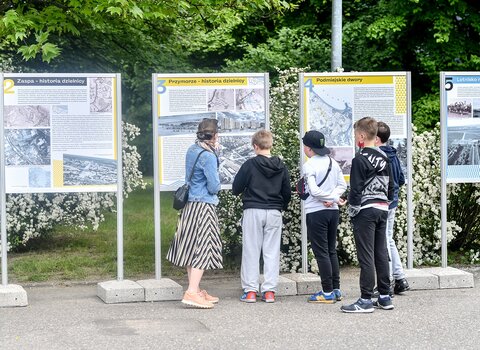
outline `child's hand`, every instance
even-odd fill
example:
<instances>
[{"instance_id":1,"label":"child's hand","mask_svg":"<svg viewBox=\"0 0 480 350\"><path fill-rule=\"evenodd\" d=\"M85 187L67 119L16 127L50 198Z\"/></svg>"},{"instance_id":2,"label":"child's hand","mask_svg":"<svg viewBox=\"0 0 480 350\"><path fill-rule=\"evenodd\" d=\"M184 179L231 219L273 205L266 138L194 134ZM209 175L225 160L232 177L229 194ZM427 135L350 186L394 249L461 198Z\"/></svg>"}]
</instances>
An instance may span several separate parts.
<instances>
[{"instance_id":1,"label":"child's hand","mask_svg":"<svg viewBox=\"0 0 480 350\"><path fill-rule=\"evenodd\" d=\"M328 208L333 206L334 202L332 201L325 201L323 202L324 206Z\"/></svg>"},{"instance_id":2,"label":"child's hand","mask_svg":"<svg viewBox=\"0 0 480 350\"><path fill-rule=\"evenodd\" d=\"M342 206L346 204L347 202L347 200L343 198L339 198L338 203L338 205Z\"/></svg>"}]
</instances>

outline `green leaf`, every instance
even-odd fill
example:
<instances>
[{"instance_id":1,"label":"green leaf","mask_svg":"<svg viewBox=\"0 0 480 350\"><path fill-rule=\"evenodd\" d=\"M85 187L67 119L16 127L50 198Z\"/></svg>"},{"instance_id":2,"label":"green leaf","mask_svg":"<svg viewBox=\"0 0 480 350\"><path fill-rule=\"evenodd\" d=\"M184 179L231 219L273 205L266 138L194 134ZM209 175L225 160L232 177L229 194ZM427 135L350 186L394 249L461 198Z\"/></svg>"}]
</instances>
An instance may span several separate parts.
<instances>
[{"instance_id":1,"label":"green leaf","mask_svg":"<svg viewBox=\"0 0 480 350\"><path fill-rule=\"evenodd\" d=\"M143 18L143 12L138 6L134 5L134 6L130 11L136 19L137 18Z\"/></svg>"},{"instance_id":2,"label":"green leaf","mask_svg":"<svg viewBox=\"0 0 480 350\"><path fill-rule=\"evenodd\" d=\"M106 12L107 12L113 15L114 14L121 15L122 13L122 9L119 7L117 7L111 6L107 8Z\"/></svg>"},{"instance_id":3,"label":"green leaf","mask_svg":"<svg viewBox=\"0 0 480 350\"><path fill-rule=\"evenodd\" d=\"M18 40L22 40L25 39L26 35L26 32L24 31L20 31L16 32L14 36L15 38L15 42L18 42Z\"/></svg>"},{"instance_id":4,"label":"green leaf","mask_svg":"<svg viewBox=\"0 0 480 350\"><path fill-rule=\"evenodd\" d=\"M42 44L47 41L49 34L48 32L42 32L38 34L35 34L36 39L37 43Z\"/></svg>"},{"instance_id":5,"label":"green leaf","mask_svg":"<svg viewBox=\"0 0 480 350\"><path fill-rule=\"evenodd\" d=\"M20 52L26 61L27 60L34 58L37 54L39 50L39 46L35 44L31 45L27 45L21 46L18 50L19 54Z\"/></svg>"},{"instance_id":6,"label":"green leaf","mask_svg":"<svg viewBox=\"0 0 480 350\"><path fill-rule=\"evenodd\" d=\"M57 45L51 43L47 43L43 45L41 49L42 53L42 60L49 63L51 60L59 55L61 50L59 49Z\"/></svg>"},{"instance_id":7,"label":"green leaf","mask_svg":"<svg viewBox=\"0 0 480 350\"><path fill-rule=\"evenodd\" d=\"M6 12L2 20L5 26L5 27L14 26L16 23L18 19L18 15L16 11L14 10L10 10Z\"/></svg>"}]
</instances>

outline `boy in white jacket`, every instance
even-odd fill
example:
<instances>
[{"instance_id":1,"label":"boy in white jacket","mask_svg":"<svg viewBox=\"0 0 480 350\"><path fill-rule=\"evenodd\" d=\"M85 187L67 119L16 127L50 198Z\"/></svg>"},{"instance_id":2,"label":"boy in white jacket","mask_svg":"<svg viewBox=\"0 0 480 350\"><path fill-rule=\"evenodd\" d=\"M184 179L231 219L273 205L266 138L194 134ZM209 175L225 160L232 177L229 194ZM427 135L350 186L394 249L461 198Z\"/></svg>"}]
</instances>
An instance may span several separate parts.
<instances>
[{"instance_id":1,"label":"boy in white jacket","mask_svg":"<svg viewBox=\"0 0 480 350\"><path fill-rule=\"evenodd\" d=\"M318 265L322 286L322 290L310 296L307 301L314 303L326 303L331 304L342 299L340 288L339 264L336 249L337 228L339 220L339 210L338 205L344 205L346 201L340 197L345 191L347 187L341 168L335 160L328 156L330 151L325 145L324 135L320 131L312 130L307 132L303 138L304 152L309 159L303 166L303 175L310 195L305 201L307 234Z\"/></svg>"}]
</instances>

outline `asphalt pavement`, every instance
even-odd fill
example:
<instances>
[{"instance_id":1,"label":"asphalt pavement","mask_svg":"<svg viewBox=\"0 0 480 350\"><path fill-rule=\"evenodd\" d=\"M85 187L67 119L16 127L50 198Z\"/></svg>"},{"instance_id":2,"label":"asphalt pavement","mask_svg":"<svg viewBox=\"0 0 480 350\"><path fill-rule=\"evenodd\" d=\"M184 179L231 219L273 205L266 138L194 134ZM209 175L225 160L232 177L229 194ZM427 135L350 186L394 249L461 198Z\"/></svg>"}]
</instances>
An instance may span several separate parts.
<instances>
[{"instance_id":1,"label":"asphalt pavement","mask_svg":"<svg viewBox=\"0 0 480 350\"><path fill-rule=\"evenodd\" d=\"M341 270L342 291L347 295L344 300L333 305L309 304L306 300L307 296L293 296L277 297L276 303L268 304L259 301L254 304L246 304L239 301L241 292L239 276L206 276L203 285L211 294L221 297L220 303L212 310L201 310L186 308L178 301L105 304L96 295L96 285L92 283L77 283L36 286L24 286L30 303L27 307L9 308L0 308L0 349L185 349L410 349L480 349L480 268L471 269L475 277L475 287L467 289L453 289L410 291L394 298L395 310L376 310L371 314L345 314L340 311L341 304L354 302L359 297L358 276L360 271L354 267ZM186 280L176 280L184 286Z\"/></svg>"}]
</instances>

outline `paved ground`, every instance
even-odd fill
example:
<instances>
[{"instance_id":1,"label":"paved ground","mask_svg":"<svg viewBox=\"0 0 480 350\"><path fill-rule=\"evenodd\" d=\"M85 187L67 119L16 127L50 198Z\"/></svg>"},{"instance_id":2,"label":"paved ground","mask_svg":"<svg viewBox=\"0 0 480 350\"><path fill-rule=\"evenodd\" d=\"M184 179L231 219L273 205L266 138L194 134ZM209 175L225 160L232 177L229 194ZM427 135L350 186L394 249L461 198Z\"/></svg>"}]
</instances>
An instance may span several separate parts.
<instances>
[{"instance_id":1,"label":"paved ground","mask_svg":"<svg viewBox=\"0 0 480 350\"><path fill-rule=\"evenodd\" d=\"M279 297L275 304L243 304L238 299L240 292L238 277L207 278L204 285L211 293L222 297L221 303L212 310L185 309L180 302L137 303L108 305L96 298L96 285L26 287L30 305L23 308L0 308L0 349L233 349L317 349L321 348L342 349L480 349L480 268L475 273L475 288L450 290L412 291L405 295L394 297L395 311L377 310L372 314L343 314L339 309L343 302L332 305L307 304L305 296ZM358 299L358 269L342 270L342 288L346 294L346 304Z\"/></svg>"}]
</instances>

